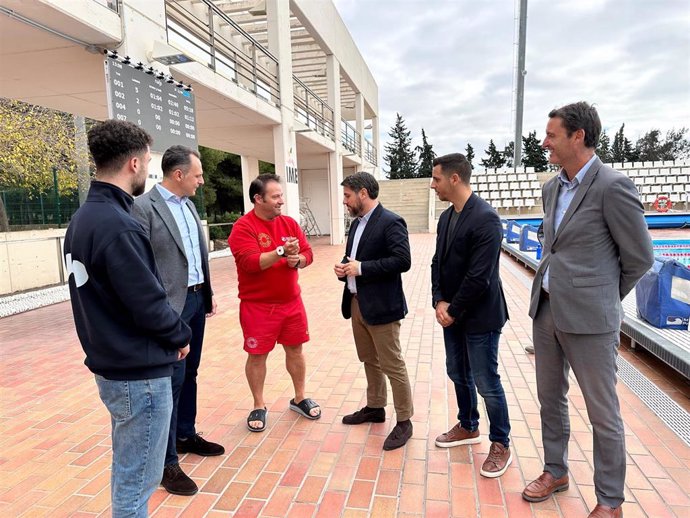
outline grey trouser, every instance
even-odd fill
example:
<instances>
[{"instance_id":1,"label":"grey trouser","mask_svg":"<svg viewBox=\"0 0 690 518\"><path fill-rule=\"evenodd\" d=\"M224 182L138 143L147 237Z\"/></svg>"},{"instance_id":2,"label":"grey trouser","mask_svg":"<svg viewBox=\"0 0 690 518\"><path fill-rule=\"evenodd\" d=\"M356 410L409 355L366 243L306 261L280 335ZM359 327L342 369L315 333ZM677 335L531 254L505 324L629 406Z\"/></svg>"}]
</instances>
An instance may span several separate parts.
<instances>
[{"instance_id":1,"label":"grey trouser","mask_svg":"<svg viewBox=\"0 0 690 518\"><path fill-rule=\"evenodd\" d=\"M542 435L544 451L544 469L558 479L568 472L568 444L570 433L567 394L569 387L568 374L571 367L583 394L589 420L593 429L594 485L598 503L616 508L623 503L626 466L626 457L624 431L616 389L616 361L619 342L619 332L589 335L565 333L555 329L549 301L543 299L533 323L537 387L541 411Z\"/></svg>"}]
</instances>

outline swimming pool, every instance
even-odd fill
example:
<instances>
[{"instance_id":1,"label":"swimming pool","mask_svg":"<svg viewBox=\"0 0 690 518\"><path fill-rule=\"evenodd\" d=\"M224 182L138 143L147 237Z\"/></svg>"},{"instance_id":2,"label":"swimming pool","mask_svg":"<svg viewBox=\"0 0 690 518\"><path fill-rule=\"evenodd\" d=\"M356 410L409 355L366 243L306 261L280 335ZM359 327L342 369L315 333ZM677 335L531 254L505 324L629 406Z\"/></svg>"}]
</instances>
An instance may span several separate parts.
<instances>
[{"instance_id":1,"label":"swimming pool","mask_svg":"<svg viewBox=\"0 0 690 518\"><path fill-rule=\"evenodd\" d=\"M687 266L690 266L690 239L655 239L653 242L654 255L659 256L670 257Z\"/></svg>"}]
</instances>

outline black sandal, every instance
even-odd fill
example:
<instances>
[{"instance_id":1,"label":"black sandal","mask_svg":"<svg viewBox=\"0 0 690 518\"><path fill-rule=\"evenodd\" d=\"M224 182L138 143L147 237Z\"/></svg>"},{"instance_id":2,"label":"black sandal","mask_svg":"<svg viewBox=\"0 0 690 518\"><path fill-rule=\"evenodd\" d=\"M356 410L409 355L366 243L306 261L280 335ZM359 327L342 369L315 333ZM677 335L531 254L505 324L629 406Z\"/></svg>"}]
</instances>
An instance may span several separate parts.
<instances>
[{"instance_id":1,"label":"black sandal","mask_svg":"<svg viewBox=\"0 0 690 518\"><path fill-rule=\"evenodd\" d=\"M260 432L264 431L266 427L267 415L267 408L257 409L251 411L247 419L247 428L252 432ZM248 423L254 421L262 421L262 426L257 428L253 427Z\"/></svg>"},{"instance_id":2,"label":"black sandal","mask_svg":"<svg viewBox=\"0 0 690 518\"><path fill-rule=\"evenodd\" d=\"M304 398L298 405L293 398L290 401L290 409L311 420L316 420L321 417L321 413L320 406L313 400L309 398ZM315 415L311 415L310 411L315 408L319 408L319 414Z\"/></svg>"}]
</instances>

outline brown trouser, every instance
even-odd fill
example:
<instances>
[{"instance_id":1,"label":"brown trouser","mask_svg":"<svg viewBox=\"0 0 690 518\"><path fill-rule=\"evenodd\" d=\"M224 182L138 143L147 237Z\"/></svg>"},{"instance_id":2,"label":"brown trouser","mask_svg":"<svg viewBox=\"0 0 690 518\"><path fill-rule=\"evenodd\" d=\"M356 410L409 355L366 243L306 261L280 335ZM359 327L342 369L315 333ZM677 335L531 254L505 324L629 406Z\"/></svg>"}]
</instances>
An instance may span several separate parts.
<instances>
[{"instance_id":1,"label":"brown trouser","mask_svg":"<svg viewBox=\"0 0 690 518\"><path fill-rule=\"evenodd\" d=\"M364 363L367 380L367 406L374 408L384 408L387 403L387 391L385 375L390 381L397 421L404 421L410 419L413 414L413 404L410 384L405 363L401 351L399 336L401 325L400 321L379 325L370 325L365 322L360 311L357 299L353 297L351 307L351 317L353 333L359 360Z\"/></svg>"}]
</instances>

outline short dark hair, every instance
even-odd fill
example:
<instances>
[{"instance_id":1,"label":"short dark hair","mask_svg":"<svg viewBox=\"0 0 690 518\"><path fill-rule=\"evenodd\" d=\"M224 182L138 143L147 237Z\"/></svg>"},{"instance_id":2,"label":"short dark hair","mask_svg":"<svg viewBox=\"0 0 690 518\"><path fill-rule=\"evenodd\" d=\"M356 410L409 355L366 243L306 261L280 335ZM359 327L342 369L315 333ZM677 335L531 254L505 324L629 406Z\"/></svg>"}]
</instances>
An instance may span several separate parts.
<instances>
[{"instance_id":1,"label":"short dark hair","mask_svg":"<svg viewBox=\"0 0 690 518\"><path fill-rule=\"evenodd\" d=\"M250 201L254 204L255 202L254 197L258 194L263 198L266 192L266 185L270 182L275 182L280 183L280 178L278 175L270 173L265 173L260 175L252 181L249 187L249 193Z\"/></svg>"},{"instance_id":2,"label":"short dark hair","mask_svg":"<svg viewBox=\"0 0 690 518\"><path fill-rule=\"evenodd\" d=\"M548 115L551 118L557 117L561 119L563 125L567 132L569 138L573 132L583 128L585 134L584 143L587 148L597 148L602 127L596 108L581 100L580 102L572 103L550 111Z\"/></svg>"},{"instance_id":3,"label":"short dark hair","mask_svg":"<svg viewBox=\"0 0 690 518\"><path fill-rule=\"evenodd\" d=\"M192 149L181 145L174 145L167 149L163 155L161 166L164 176L169 176L177 169L181 169L186 174L191 164L191 155L195 156L200 159L200 155L198 151Z\"/></svg>"},{"instance_id":4,"label":"short dark hair","mask_svg":"<svg viewBox=\"0 0 690 518\"><path fill-rule=\"evenodd\" d=\"M366 189L369 197L372 200L377 198L379 193L379 185L374 176L366 172L358 172L343 178L345 179L341 182L341 186L347 187L356 193L362 189Z\"/></svg>"},{"instance_id":5,"label":"short dark hair","mask_svg":"<svg viewBox=\"0 0 690 518\"><path fill-rule=\"evenodd\" d=\"M465 156L460 153L452 153L438 157L433 160L433 166L440 166L442 174L448 177L455 173L457 174L462 182L469 185L472 171L471 165Z\"/></svg>"},{"instance_id":6,"label":"short dark hair","mask_svg":"<svg viewBox=\"0 0 690 518\"><path fill-rule=\"evenodd\" d=\"M131 122L109 119L98 123L91 128L88 133L88 146L98 172L116 172L133 156L144 154L153 141L152 137L143 129Z\"/></svg>"}]
</instances>

